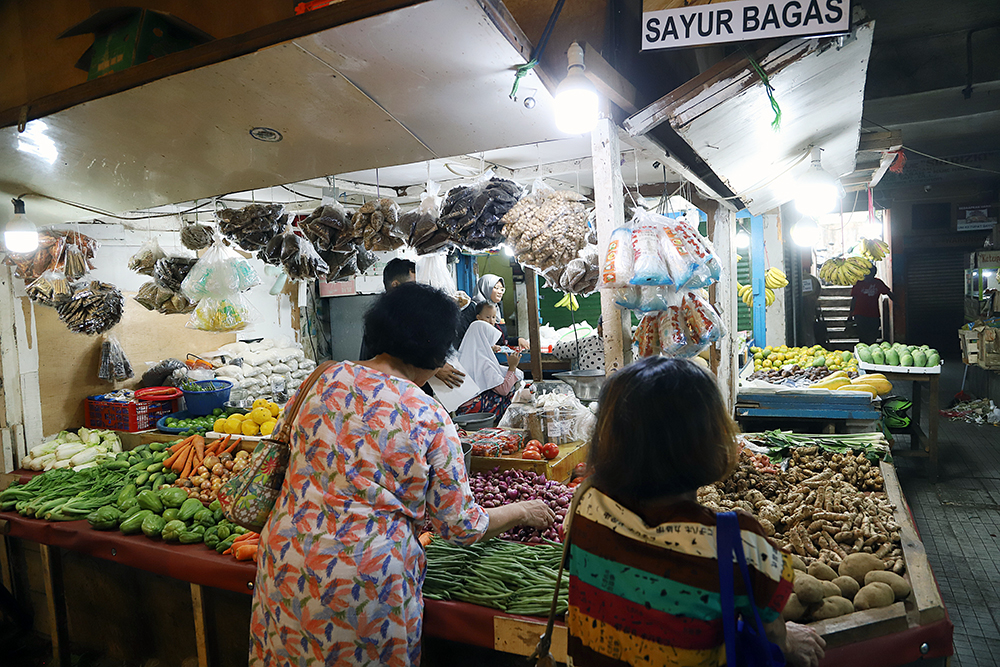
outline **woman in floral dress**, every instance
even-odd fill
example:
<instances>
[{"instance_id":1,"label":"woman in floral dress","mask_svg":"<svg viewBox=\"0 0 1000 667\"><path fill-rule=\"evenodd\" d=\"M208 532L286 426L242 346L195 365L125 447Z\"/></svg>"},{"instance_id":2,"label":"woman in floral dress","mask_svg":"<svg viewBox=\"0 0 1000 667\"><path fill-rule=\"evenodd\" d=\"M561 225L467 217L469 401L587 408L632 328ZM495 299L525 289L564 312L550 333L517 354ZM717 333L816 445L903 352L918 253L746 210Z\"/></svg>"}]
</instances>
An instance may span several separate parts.
<instances>
[{"instance_id":1,"label":"woman in floral dress","mask_svg":"<svg viewBox=\"0 0 1000 667\"><path fill-rule=\"evenodd\" d=\"M425 557L416 535L427 519L442 538L463 545L500 534L516 525L550 527L556 517L542 501L528 501L491 509L481 508L472 497L457 432L445 410L419 388L443 363L453 338L459 311L447 295L422 285L406 284L382 296L365 317L365 333L375 357L367 362L336 364L317 381L299 413L291 435L292 456L280 496L263 532L252 610L250 660L251 666L360 665L419 665Z\"/></svg>"}]
</instances>

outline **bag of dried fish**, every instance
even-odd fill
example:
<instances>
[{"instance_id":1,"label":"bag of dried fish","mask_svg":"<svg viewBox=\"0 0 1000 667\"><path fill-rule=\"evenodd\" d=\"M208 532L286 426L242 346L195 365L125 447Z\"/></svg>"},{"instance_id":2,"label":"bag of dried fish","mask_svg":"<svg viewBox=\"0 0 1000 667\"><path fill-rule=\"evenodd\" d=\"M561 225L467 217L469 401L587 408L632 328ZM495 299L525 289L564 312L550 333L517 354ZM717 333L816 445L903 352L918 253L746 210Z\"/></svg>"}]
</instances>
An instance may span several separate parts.
<instances>
[{"instance_id":1,"label":"bag of dried fish","mask_svg":"<svg viewBox=\"0 0 1000 667\"><path fill-rule=\"evenodd\" d=\"M236 293L228 296L210 296L203 299L198 303L186 325L189 328L213 332L229 332L242 330L252 322L252 311L250 306L241 294Z\"/></svg>"},{"instance_id":2,"label":"bag of dried fish","mask_svg":"<svg viewBox=\"0 0 1000 667\"><path fill-rule=\"evenodd\" d=\"M154 279L158 285L173 292L180 291L182 282L185 279L189 272L198 261L196 258L174 257L167 257L157 260L152 274Z\"/></svg>"},{"instance_id":3,"label":"bag of dried fish","mask_svg":"<svg viewBox=\"0 0 1000 667\"><path fill-rule=\"evenodd\" d=\"M268 241L264 248L257 252L257 258L266 264L274 266L280 266L281 260L281 249L284 238L284 234L278 234Z\"/></svg>"},{"instance_id":4,"label":"bag of dried fish","mask_svg":"<svg viewBox=\"0 0 1000 667\"><path fill-rule=\"evenodd\" d=\"M556 191L536 180L532 195L522 199L504 218L507 239L519 261L546 275L552 268L565 268L588 243L588 238L592 236L588 225L589 213L584 196L572 191Z\"/></svg>"},{"instance_id":5,"label":"bag of dried fish","mask_svg":"<svg viewBox=\"0 0 1000 667\"><path fill-rule=\"evenodd\" d=\"M166 315L175 314L186 314L192 312L197 305L197 302L193 302L182 294L178 293L174 293L156 308L161 313Z\"/></svg>"},{"instance_id":6,"label":"bag of dried fish","mask_svg":"<svg viewBox=\"0 0 1000 667\"><path fill-rule=\"evenodd\" d=\"M180 237L181 243L187 248L191 250L200 250L208 247L213 241L214 231L212 227L198 223L182 222L181 226Z\"/></svg>"},{"instance_id":7,"label":"bag of dried fish","mask_svg":"<svg viewBox=\"0 0 1000 667\"><path fill-rule=\"evenodd\" d=\"M37 279L25 288L30 300L45 306L56 307L71 296L70 286L64 274L58 270L50 270L45 272Z\"/></svg>"},{"instance_id":8,"label":"bag of dried fish","mask_svg":"<svg viewBox=\"0 0 1000 667\"><path fill-rule=\"evenodd\" d=\"M363 274L377 262L377 256L371 251L365 249L363 245L356 245L357 252L356 259L357 269L357 273Z\"/></svg>"},{"instance_id":9,"label":"bag of dried fish","mask_svg":"<svg viewBox=\"0 0 1000 667\"><path fill-rule=\"evenodd\" d=\"M76 284L72 288L72 296L57 307L58 317L66 324L70 331L88 334L99 334L108 331L120 321L124 310L124 299L122 294L115 286L97 281Z\"/></svg>"},{"instance_id":10,"label":"bag of dried fish","mask_svg":"<svg viewBox=\"0 0 1000 667\"><path fill-rule=\"evenodd\" d=\"M218 213L220 231L226 236L232 239L242 248L249 251L257 251L266 245L268 241L281 232L288 220L288 216L283 206L276 204L252 204L237 210L225 209Z\"/></svg>"},{"instance_id":11,"label":"bag of dried fish","mask_svg":"<svg viewBox=\"0 0 1000 667\"><path fill-rule=\"evenodd\" d=\"M65 243L57 268L62 270L67 279L72 282L80 279L84 277L90 268L85 258L82 250L74 244L70 243Z\"/></svg>"},{"instance_id":12,"label":"bag of dried fish","mask_svg":"<svg viewBox=\"0 0 1000 667\"><path fill-rule=\"evenodd\" d=\"M421 194L421 202L417 207L400 216L399 225L403 230L407 230L407 243L412 247L417 247L423 242L429 239L438 229L438 221L442 199L439 194L441 185L433 181L428 181L425 192Z\"/></svg>"},{"instance_id":13,"label":"bag of dried fish","mask_svg":"<svg viewBox=\"0 0 1000 667\"><path fill-rule=\"evenodd\" d=\"M178 291L193 301L197 301L208 296L218 296L245 291L262 283L260 278L247 259L228 246L220 237L188 271Z\"/></svg>"},{"instance_id":14,"label":"bag of dried fish","mask_svg":"<svg viewBox=\"0 0 1000 667\"><path fill-rule=\"evenodd\" d=\"M504 241L502 218L516 203L521 195L522 188L512 181L492 177L492 172L488 171L471 186L459 186L450 190L442 207L439 225L448 231L452 241L462 247L472 250L485 250L498 247Z\"/></svg>"},{"instance_id":15,"label":"bag of dried fish","mask_svg":"<svg viewBox=\"0 0 1000 667\"><path fill-rule=\"evenodd\" d=\"M430 253L436 252L451 246L452 244L448 231L439 227L435 233L425 240L421 241L418 245L414 246L418 255L424 255Z\"/></svg>"},{"instance_id":16,"label":"bag of dried fish","mask_svg":"<svg viewBox=\"0 0 1000 667\"><path fill-rule=\"evenodd\" d=\"M133 299L150 311L156 310L158 305L157 298L157 293L160 288L156 285L155 281L148 281L141 286Z\"/></svg>"},{"instance_id":17,"label":"bag of dried fish","mask_svg":"<svg viewBox=\"0 0 1000 667\"><path fill-rule=\"evenodd\" d=\"M81 233L44 229L39 232L39 244L37 249L30 253L9 253L4 261L7 265L16 267L14 275L30 285L46 271L52 269L61 269L64 262L64 249L69 244L75 245L82 254L86 270L92 270L94 266L91 260L95 257L99 246L96 240Z\"/></svg>"},{"instance_id":18,"label":"bag of dried fish","mask_svg":"<svg viewBox=\"0 0 1000 667\"><path fill-rule=\"evenodd\" d=\"M153 275L154 268L157 261L167 256L160 246L156 238L152 238L144 243L136 253L129 259L128 266L129 269L144 275Z\"/></svg>"},{"instance_id":19,"label":"bag of dried fish","mask_svg":"<svg viewBox=\"0 0 1000 667\"><path fill-rule=\"evenodd\" d=\"M119 342L114 335L108 335L102 343L100 367L98 373L99 378L107 381L118 382L132 378L134 374L132 367Z\"/></svg>"},{"instance_id":20,"label":"bag of dried fish","mask_svg":"<svg viewBox=\"0 0 1000 667\"><path fill-rule=\"evenodd\" d=\"M292 280L307 280L326 277L330 271L329 266L318 253L310 241L291 232L286 232L282 243L281 262L285 271Z\"/></svg>"},{"instance_id":21,"label":"bag of dried fish","mask_svg":"<svg viewBox=\"0 0 1000 667\"><path fill-rule=\"evenodd\" d=\"M399 226L399 208L391 199L383 198L366 202L355 213L352 219L352 233L355 240L360 239L362 244L369 250L378 251L386 251L398 249L404 242L408 236L408 231L404 232Z\"/></svg>"},{"instance_id":22,"label":"bag of dried fish","mask_svg":"<svg viewBox=\"0 0 1000 667\"><path fill-rule=\"evenodd\" d=\"M318 251L343 250L351 244L354 238L353 232L352 217L340 203L322 205L317 208L305 219L298 223L299 227Z\"/></svg>"},{"instance_id":23,"label":"bag of dried fish","mask_svg":"<svg viewBox=\"0 0 1000 667\"><path fill-rule=\"evenodd\" d=\"M326 262L328 268L327 281L331 281L341 278L345 278L354 274L357 268L357 264L358 248L367 253L374 255L359 245L350 250L342 251L325 251L319 252L320 257ZM349 264L351 268L350 273L341 273Z\"/></svg>"}]
</instances>

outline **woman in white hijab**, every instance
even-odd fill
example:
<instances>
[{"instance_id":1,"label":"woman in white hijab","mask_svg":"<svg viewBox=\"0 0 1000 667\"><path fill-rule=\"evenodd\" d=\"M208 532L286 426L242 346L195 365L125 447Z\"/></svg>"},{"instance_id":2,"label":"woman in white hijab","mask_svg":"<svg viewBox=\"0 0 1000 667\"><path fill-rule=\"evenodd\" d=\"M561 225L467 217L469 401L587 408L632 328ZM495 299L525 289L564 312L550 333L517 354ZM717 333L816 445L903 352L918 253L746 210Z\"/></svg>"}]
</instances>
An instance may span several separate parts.
<instances>
[{"instance_id":1,"label":"woman in white hijab","mask_svg":"<svg viewBox=\"0 0 1000 667\"><path fill-rule=\"evenodd\" d=\"M494 414L498 419L502 416L511 402L516 385L525 377L517 367L521 356L518 351L507 354L507 369L499 363L492 348L501 339L502 333L494 326L488 322L476 319L470 325L459 348L459 361L469 377L482 390L480 394L466 402L456 410L457 414L486 413Z\"/></svg>"}]
</instances>

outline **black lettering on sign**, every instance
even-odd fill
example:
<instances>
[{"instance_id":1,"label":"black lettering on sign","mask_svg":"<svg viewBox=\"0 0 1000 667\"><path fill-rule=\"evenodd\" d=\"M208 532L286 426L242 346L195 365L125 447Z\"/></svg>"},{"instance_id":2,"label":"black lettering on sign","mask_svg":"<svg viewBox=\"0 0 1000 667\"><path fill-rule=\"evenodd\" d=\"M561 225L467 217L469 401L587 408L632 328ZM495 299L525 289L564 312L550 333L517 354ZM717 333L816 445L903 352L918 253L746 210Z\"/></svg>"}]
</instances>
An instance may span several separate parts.
<instances>
[{"instance_id":1,"label":"black lettering on sign","mask_svg":"<svg viewBox=\"0 0 1000 667\"><path fill-rule=\"evenodd\" d=\"M690 17L686 17L683 15L681 15L681 20L684 26L685 32L684 38L688 40L691 36L691 27L694 23L696 17L695 14L691 14Z\"/></svg>"},{"instance_id":2,"label":"black lettering on sign","mask_svg":"<svg viewBox=\"0 0 1000 667\"><path fill-rule=\"evenodd\" d=\"M703 29L703 20L704 13L698 13L698 32L701 37L708 37L712 35L713 17L714 11L707 11L707 29Z\"/></svg>"},{"instance_id":3,"label":"black lettering on sign","mask_svg":"<svg viewBox=\"0 0 1000 667\"><path fill-rule=\"evenodd\" d=\"M656 18L651 18L647 21L646 26L647 32L645 36L646 41L653 43L660 40L660 34L659 27L660 21Z\"/></svg>"},{"instance_id":4,"label":"black lettering on sign","mask_svg":"<svg viewBox=\"0 0 1000 667\"><path fill-rule=\"evenodd\" d=\"M802 25L804 27L808 26L811 20L816 20L819 24L823 25L823 20L820 8L817 0L810 0L810 2Z\"/></svg>"},{"instance_id":5,"label":"black lettering on sign","mask_svg":"<svg viewBox=\"0 0 1000 667\"><path fill-rule=\"evenodd\" d=\"M747 33L758 30L759 26L759 18L758 20L759 11L757 7L753 6L748 6L744 8L743 17L743 32Z\"/></svg>"},{"instance_id":6,"label":"black lettering on sign","mask_svg":"<svg viewBox=\"0 0 1000 667\"><path fill-rule=\"evenodd\" d=\"M826 16L827 23L837 23L843 18L843 10L841 6L843 0L827 0L826 7L829 12Z\"/></svg>"},{"instance_id":7,"label":"black lettering on sign","mask_svg":"<svg viewBox=\"0 0 1000 667\"><path fill-rule=\"evenodd\" d=\"M716 34L721 36L723 26L729 34L733 34L733 30L730 26L730 23L733 17L732 11L728 9L722 9L718 11L716 19Z\"/></svg>"},{"instance_id":8,"label":"black lettering on sign","mask_svg":"<svg viewBox=\"0 0 1000 667\"><path fill-rule=\"evenodd\" d=\"M761 24L761 31L771 25L775 28L780 30L781 26L779 22L776 10L773 4L768 4L764 17Z\"/></svg>"},{"instance_id":9,"label":"black lettering on sign","mask_svg":"<svg viewBox=\"0 0 1000 667\"><path fill-rule=\"evenodd\" d=\"M672 36L675 40L679 38L674 19L671 15L667 20L663 28L662 36L660 39L661 41L666 39L668 35Z\"/></svg>"},{"instance_id":10,"label":"black lettering on sign","mask_svg":"<svg viewBox=\"0 0 1000 667\"><path fill-rule=\"evenodd\" d=\"M791 0L784 7L782 11L782 18L786 27L793 28L798 26L802 22L801 8L801 4L795 0ZM789 10L794 8L796 11L790 15Z\"/></svg>"}]
</instances>

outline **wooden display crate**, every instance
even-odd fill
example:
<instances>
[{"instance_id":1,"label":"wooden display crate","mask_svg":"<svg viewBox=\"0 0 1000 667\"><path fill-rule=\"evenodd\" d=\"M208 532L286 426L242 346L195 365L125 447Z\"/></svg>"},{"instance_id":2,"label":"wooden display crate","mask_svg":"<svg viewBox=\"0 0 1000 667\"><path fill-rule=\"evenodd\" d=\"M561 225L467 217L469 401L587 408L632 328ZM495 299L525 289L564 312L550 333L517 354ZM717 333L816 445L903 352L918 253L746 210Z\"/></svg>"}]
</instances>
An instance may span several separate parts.
<instances>
[{"instance_id":1,"label":"wooden display crate","mask_svg":"<svg viewBox=\"0 0 1000 667\"><path fill-rule=\"evenodd\" d=\"M485 472L498 467L502 470L513 469L531 471L544 476L548 479L565 483L569 481L574 467L579 463L585 462L588 452L589 444L578 441L559 446L561 455L551 460L532 460L519 458L519 453L500 457L471 457L471 472Z\"/></svg>"},{"instance_id":2,"label":"wooden display crate","mask_svg":"<svg viewBox=\"0 0 1000 667\"><path fill-rule=\"evenodd\" d=\"M979 331L963 329L959 329L958 333L960 340L963 362L970 365L977 364L979 355Z\"/></svg>"}]
</instances>

